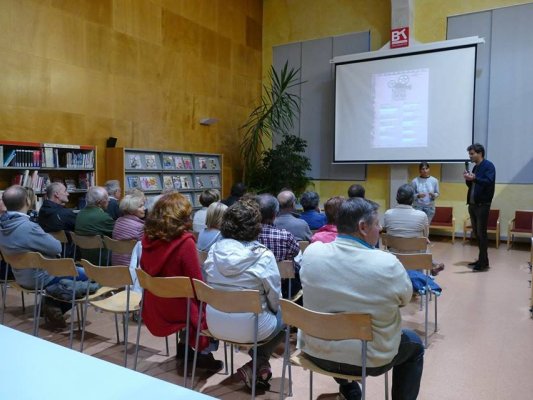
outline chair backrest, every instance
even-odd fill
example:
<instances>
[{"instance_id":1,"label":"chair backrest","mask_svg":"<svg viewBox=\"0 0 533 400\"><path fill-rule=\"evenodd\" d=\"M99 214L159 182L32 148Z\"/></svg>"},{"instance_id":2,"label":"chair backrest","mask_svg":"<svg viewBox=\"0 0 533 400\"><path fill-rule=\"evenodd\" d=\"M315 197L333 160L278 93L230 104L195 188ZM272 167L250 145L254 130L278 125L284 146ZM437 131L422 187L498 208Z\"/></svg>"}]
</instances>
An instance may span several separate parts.
<instances>
[{"instance_id":1,"label":"chair backrest","mask_svg":"<svg viewBox=\"0 0 533 400\"><path fill-rule=\"evenodd\" d=\"M133 249L137 243L137 240L133 239L125 240L116 240L111 238L107 236L103 236L103 243L106 248L114 253L119 254L126 254L131 255Z\"/></svg>"},{"instance_id":2,"label":"chair backrest","mask_svg":"<svg viewBox=\"0 0 533 400\"><path fill-rule=\"evenodd\" d=\"M77 277L78 274L74 260L71 258L58 258L52 259L43 257L41 254L38 254L38 262L39 268L44 270L50 275L58 277Z\"/></svg>"},{"instance_id":3,"label":"chair backrest","mask_svg":"<svg viewBox=\"0 0 533 400\"><path fill-rule=\"evenodd\" d=\"M104 267L96 266L90 262L84 259L81 259L80 264L84 269L87 276L92 280L98 283L102 286L117 287L121 287L133 284L129 268L128 266L112 266Z\"/></svg>"},{"instance_id":4,"label":"chair backrest","mask_svg":"<svg viewBox=\"0 0 533 400\"><path fill-rule=\"evenodd\" d=\"M451 224L453 220L453 207L448 207L438 206L436 207L435 208L435 214L433 218L432 223Z\"/></svg>"},{"instance_id":5,"label":"chair backrest","mask_svg":"<svg viewBox=\"0 0 533 400\"><path fill-rule=\"evenodd\" d=\"M298 241L298 244L300 248L300 252L301 250L302 254L309 245L311 243L308 241Z\"/></svg>"},{"instance_id":6,"label":"chair backrest","mask_svg":"<svg viewBox=\"0 0 533 400\"><path fill-rule=\"evenodd\" d=\"M3 257L6 263L10 265L14 269L28 269L39 268L39 261L40 253L36 252L24 252L26 253L21 253L3 254Z\"/></svg>"},{"instance_id":7,"label":"chair backrest","mask_svg":"<svg viewBox=\"0 0 533 400\"><path fill-rule=\"evenodd\" d=\"M397 257L402 264L406 270L431 269L432 267L432 255L429 253L392 253Z\"/></svg>"},{"instance_id":8,"label":"chair backrest","mask_svg":"<svg viewBox=\"0 0 533 400\"><path fill-rule=\"evenodd\" d=\"M281 279L295 279L294 262L291 260L283 260L277 262L278 269L280 274Z\"/></svg>"},{"instance_id":9,"label":"chair backrest","mask_svg":"<svg viewBox=\"0 0 533 400\"><path fill-rule=\"evenodd\" d=\"M198 254L200 265L203 265L207 258L208 254L208 252L200 250L198 250Z\"/></svg>"},{"instance_id":10,"label":"chair backrest","mask_svg":"<svg viewBox=\"0 0 533 400\"><path fill-rule=\"evenodd\" d=\"M68 238L64 230L60 230L62 231L52 232L48 232L48 233L63 244L69 243L68 242Z\"/></svg>"},{"instance_id":11,"label":"chair backrest","mask_svg":"<svg viewBox=\"0 0 533 400\"><path fill-rule=\"evenodd\" d=\"M422 252L427 250L427 238L423 237L406 238L394 236L386 234L382 234L382 241L386 248L394 249L399 252Z\"/></svg>"},{"instance_id":12,"label":"chair backrest","mask_svg":"<svg viewBox=\"0 0 533 400\"><path fill-rule=\"evenodd\" d=\"M490 230L495 230L499 221L500 211L499 209L490 209L489 212L487 227Z\"/></svg>"},{"instance_id":13,"label":"chair backrest","mask_svg":"<svg viewBox=\"0 0 533 400\"><path fill-rule=\"evenodd\" d=\"M152 277L142 269L138 268L136 272L140 285L143 289L147 290L157 297L166 298L194 298L194 291L189 277L178 276L174 277Z\"/></svg>"},{"instance_id":14,"label":"chair backrest","mask_svg":"<svg viewBox=\"0 0 533 400\"><path fill-rule=\"evenodd\" d=\"M102 238L98 235L93 235L87 236L75 234L74 232L71 232L71 236L72 240L79 248L84 249L102 249Z\"/></svg>"},{"instance_id":15,"label":"chair backrest","mask_svg":"<svg viewBox=\"0 0 533 400\"><path fill-rule=\"evenodd\" d=\"M372 341L373 339L371 314L344 313L325 313L313 311L300 306L293 302L285 299L280 299L283 321L287 324L298 328L307 334L314 337L325 340L343 340L354 339Z\"/></svg>"},{"instance_id":16,"label":"chair backrest","mask_svg":"<svg viewBox=\"0 0 533 400\"><path fill-rule=\"evenodd\" d=\"M220 311L228 313L242 313L247 312L259 314L262 311L261 302L259 291L255 290L244 290L226 291L215 289L202 281L193 278L193 283L197 299L207 304Z\"/></svg>"},{"instance_id":17,"label":"chair backrest","mask_svg":"<svg viewBox=\"0 0 533 400\"><path fill-rule=\"evenodd\" d=\"M514 228L518 230L531 231L532 231L533 223L533 211L522 210L519 210L515 211L515 219Z\"/></svg>"}]
</instances>

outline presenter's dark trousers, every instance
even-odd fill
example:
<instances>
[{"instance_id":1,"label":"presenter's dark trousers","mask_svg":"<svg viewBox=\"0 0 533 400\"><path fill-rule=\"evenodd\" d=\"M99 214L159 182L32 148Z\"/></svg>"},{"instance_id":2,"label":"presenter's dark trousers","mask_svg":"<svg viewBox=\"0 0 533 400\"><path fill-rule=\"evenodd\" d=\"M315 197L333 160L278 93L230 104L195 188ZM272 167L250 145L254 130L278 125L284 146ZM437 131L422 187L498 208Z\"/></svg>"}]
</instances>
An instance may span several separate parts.
<instances>
[{"instance_id":1,"label":"presenter's dark trousers","mask_svg":"<svg viewBox=\"0 0 533 400\"><path fill-rule=\"evenodd\" d=\"M478 264L482 267L489 266L488 251L487 253L488 243L487 227L491 203L483 203L481 204L469 204L468 209L471 221L473 231L478 241L479 254L478 259Z\"/></svg>"}]
</instances>

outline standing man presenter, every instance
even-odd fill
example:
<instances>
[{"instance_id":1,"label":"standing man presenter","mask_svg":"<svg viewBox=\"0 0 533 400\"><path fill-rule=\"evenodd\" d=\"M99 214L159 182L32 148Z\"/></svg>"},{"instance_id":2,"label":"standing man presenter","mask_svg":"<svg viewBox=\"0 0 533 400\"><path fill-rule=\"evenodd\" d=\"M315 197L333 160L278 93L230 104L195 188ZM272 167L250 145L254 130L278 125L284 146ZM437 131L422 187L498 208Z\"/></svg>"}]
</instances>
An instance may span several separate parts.
<instances>
[{"instance_id":1,"label":"standing man presenter","mask_svg":"<svg viewBox=\"0 0 533 400\"><path fill-rule=\"evenodd\" d=\"M472 171L465 170L463 175L468 188L467 203L473 231L477 237L479 252L478 260L469 264L473 269L474 272L481 272L489 269L487 228L489 212L495 189L495 179L496 173L494 164L485 158L485 150L482 144L476 143L469 146L467 149L470 159L475 165Z\"/></svg>"}]
</instances>

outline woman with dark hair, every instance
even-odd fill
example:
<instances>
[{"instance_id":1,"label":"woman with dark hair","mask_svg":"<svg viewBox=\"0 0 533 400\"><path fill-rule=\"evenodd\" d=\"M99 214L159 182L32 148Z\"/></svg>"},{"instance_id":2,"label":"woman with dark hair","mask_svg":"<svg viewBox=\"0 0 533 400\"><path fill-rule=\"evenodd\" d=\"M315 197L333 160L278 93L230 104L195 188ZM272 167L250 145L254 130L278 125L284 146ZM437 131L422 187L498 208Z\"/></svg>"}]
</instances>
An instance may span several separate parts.
<instances>
[{"instance_id":1,"label":"woman with dark hair","mask_svg":"<svg viewBox=\"0 0 533 400\"><path fill-rule=\"evenodd\" d=\"M328 243L335 240L337 236L337 226L338 213L341 206L345 199L343 196L336 196L331 198L325 203L324 207L327 220L327 224L318 230L311 238L311 243L318 242Z\"/></svg>"},{"instance_id":2,"label":"woman with dark hair","mask_svg":"<svg viewBox=\"0 0 533 400\"><path fill-rule=\"evenodd\" d=\"M430 176L430 165L424 161L419 164L419 176L413 179L412 184L415 190L415 199L412 207L427 214L429 224L430 224L435 214L435 200L439 195L439 181L434 177Z\"/></svg>"},{"instance_id":3,"label":"woman with dark hair","mask_svg":"<svg viewBox=\"0 0 533 400\"><path fill-rule=\"evenodd\" d=\"M271 251L257 241L261 228L261 213L256 201L249 199L236 202L226 210L222 220L221 230L223 239L213 245L204 264L204 271L207 283L218 289L231 290L253 289L260 292L262 303L262 312L259 316L258 340L267 342L257 348L257 387L268 388L272 374L269 362L270 356L283 337L279 300L281 296L281 280L275 257ZM227 314L208 306L206 310L209 329L217 338L241 342L254 342L254 315L250 313ZM238 375L248 388L252 388L253 362L251 361L236 371ZM249 355L253 354L251 349Z\"/></svg>"},{"instance_id":4,"label":"woman with dark hair","mask_svg":"<svg viewBox=\"0 0 533 400\"><path fill-rule=\"evenodd\" d=\"M203 281L194 236L189 231L192 225L191 217L192 207L186 197L176 191L162 196L156 203L146 219L144 236L142 240L141 268L153 277L162 277L185 276ZM148 329L154 336L163 337L170 335L185 327L187 314L187 300L183 298L161 298L153 295L149 291L145 291L144 303L142 317ZM209 352L198 354L198 367L213 370L222 369L223 363L214 359L213 355ZM192 300L190 314L192 331L194 332L200 321L198 321L199 303ZM198 350L202 351L208 347L209 343L208 338L202 337ZM184 352L184 344L178 348L178 356ZM189 346L194 344L194 335L190 335ZM201 321L202 330L207 327L205 321ZM191 360L194 353L190 351Z\"/></svg>"}]
</instances>

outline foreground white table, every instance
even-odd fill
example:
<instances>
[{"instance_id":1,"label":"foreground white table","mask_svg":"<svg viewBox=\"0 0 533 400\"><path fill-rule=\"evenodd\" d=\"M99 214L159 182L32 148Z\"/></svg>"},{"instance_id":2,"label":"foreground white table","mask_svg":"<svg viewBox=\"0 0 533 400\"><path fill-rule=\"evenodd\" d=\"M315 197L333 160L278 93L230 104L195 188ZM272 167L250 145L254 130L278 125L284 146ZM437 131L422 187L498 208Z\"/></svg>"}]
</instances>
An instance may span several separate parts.
<instances>
[{"instance_id":1,"label":"foreground white table","mask_svg":"<svg viewBox=\"0 0 533 400\"><path fill-rule=\"evenodd\" d=\"M148 400L152 399L161 400L171 399L206 400L214 398L149 376L78 352L0 325L0 400L31 400L35 399L70 400L119 400L123 399L132 400L137 399Z\"/></svg>"}]
</instances>

